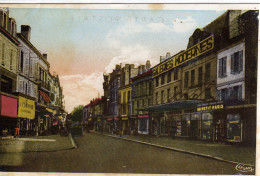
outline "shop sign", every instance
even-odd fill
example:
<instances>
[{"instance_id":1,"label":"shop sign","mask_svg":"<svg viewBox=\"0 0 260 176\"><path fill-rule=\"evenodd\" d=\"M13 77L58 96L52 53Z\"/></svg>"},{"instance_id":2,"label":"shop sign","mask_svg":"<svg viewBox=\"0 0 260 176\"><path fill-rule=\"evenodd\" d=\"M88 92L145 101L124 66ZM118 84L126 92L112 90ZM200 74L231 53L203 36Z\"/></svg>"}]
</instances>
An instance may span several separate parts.
<instances>
[{"instance_id":1,"label":"shop sign","mask_svg":"<svg viewBox=\"0 0 260 176\"><path fill-rule=\"evenodd\" d=\"M138 118L149 118L149 115L139 115Z\"/></svg>"},{"instance_id":2,"label":"shop sign","mask_svg":"<svg viewBox=\"0 0 260 176\"><path fill-rule=\"evenodd\" d=\"M214 47L214 37L212 34L211 36L207 38L188 49L178 54L165 62L162 63L156 67L152 69L153 73L153 77L159 76L161 74L168 71L185 63L213 49Z\"/></svg>"},{"instance_id":3,"label":"shop sign","mask_svg":"<svg viewBox=\"0 0 260 176\"><path fill-rule=\"evenodd\" d=\"M30 119L34 119L35 117L35 102L32 100L19 96L19 102L18 113L18 117Z\"/></svg>"},{"instance_id":4,"label":"shop sign","mask_svg":"<svg viewBox=\"0 0 260 176\"><path fill-rule=\"evenodd\" d=\"M202 104L198 105L197 110L197 112L205 111L216 110L222 109L224 108L224 104L223 103L215 102L214 103Z\"/></svg>"},{"instance_id":5,"label":"shop sign","mask_svg":"<svg viewBox=\"0 0 260 176\"><path fill-rule=\"evenodd\" d=\"M7 96L1 95L1 103L0 101L1 109L1 116L11 117L13 118L17 118L17 100L18 99Z\"/></svg>"}]
</instances>

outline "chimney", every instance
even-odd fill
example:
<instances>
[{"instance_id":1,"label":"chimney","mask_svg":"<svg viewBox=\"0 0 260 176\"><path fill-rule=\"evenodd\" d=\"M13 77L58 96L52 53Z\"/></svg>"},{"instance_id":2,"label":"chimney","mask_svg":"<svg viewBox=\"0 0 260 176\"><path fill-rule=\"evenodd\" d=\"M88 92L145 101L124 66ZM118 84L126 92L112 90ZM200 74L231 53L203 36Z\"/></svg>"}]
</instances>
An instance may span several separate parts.
<instances>
[{"instance_id":1,"label":"chimney","mask_svg":"<svg viewBox=\"0 0 260 176\"><path fill-rule=\"evenodd\" d=\"M43 56L46 61L47 59L47 54L45 53L44 52Z\"/></svg>"},{"instance_id":2,"label":"chimney","mask_svg":"<svg viewBox=\"0 0 260 176\"><path fill-rule=\"evenodd\" d=\"M29 41L30 41L31 27L28 25L21 25L21 34Z\"/></svg>"},{"instance_id":3,"label":"chimney","mask_svg":"<svg viewBox=\"0 0 260 176\"><path fill-rule=\"evenodd\" d=\"M171 56L170 52L167 52L166 57L166 59L170 58Z\"/></svg>"}]
</instances>

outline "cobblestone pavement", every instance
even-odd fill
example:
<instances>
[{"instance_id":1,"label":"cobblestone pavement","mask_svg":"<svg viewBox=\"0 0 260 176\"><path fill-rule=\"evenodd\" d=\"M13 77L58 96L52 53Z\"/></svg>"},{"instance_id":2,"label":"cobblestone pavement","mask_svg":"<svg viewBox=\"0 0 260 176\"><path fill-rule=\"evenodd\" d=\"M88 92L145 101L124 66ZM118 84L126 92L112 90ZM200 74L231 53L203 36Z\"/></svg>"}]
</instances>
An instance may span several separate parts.
<instances>
[{"instance_id":1,"label":"cobblestone pavement","mask_svg":"<svg viewBox=\"0 0 260 176\"><path fill-rule=\"evenodd\" d=\"M187 151L193 153L193 152L205 155L209 155L213 157L219 158L225 160L251 165L255 165L256 157L256 147L250 147L238 145L229 145L220 143L216 143L204 141L197 140L183 139L176 138L174 139L170 137L162 136L158 137L145 135L124 135L126 136L113 135L106 133L102 133L110 136L117 137L132 140L140 141L148 143L162 146L169 147L179 150Z\"/></svg>"}]
</instances>

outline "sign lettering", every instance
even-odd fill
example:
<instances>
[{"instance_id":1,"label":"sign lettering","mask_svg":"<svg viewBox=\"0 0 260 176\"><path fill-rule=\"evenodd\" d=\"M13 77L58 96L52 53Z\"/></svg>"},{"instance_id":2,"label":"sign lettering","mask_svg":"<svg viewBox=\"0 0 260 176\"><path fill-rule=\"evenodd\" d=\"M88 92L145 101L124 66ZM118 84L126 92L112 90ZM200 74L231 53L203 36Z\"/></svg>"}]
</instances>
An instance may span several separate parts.
<instances>
[{"instance_id":1,"label":"sign lettering","mask_svg":"<svg viewBox=\"0 0 260 176\"><path fill-rule=\"evenodd\" d=\"M214 47L214 37L212 34L211 36L205 39L199 43L173 57L165 62L162 63L156 67L152 69L153 73L153 77L159 76L159 75L172 69L185 63L186 62L191 60L213 49Z\"/></svg>"}]
</instances>

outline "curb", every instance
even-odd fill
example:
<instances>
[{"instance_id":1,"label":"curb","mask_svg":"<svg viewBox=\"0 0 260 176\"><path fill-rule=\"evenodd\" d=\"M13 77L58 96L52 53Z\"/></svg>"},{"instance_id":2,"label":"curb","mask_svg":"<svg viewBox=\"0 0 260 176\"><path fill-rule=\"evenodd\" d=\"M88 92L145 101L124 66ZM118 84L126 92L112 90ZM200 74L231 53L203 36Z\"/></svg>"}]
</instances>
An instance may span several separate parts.
<instances>
[{"instance_id":1,"label":"curb","mask_svg":"<svg viewBox=\"0 0 260 176\"><path fill-rule=\"evenodd\" d=\"M71 134L70 132L69 135L69 136L71 140L73 148L78 148L72 135Z\"/></svg>"},{"instance_id":2,"label":"curb","mask_svg":"<svg viewBox=\"0 0 260 176\"><path fill-rule=\"evenodd\" d=\"M242 163L237 162L228 160L213 156L205 154L198 153L184 150L179 149L171 147L164 146L150 143L136 140L124 138L122 137L114 136L106 134L101 134L93 132L95 134L101 135L114 138L120 139L124 140L138 143L147 145L156 147L164 149L172 150L173 151L180 152L188 154L190 154L203 157L206 158L212 159L225 162L240 165L238 164L243 165L254 167L255 167L254 165Z\"/></svg>"}]
</instances>

